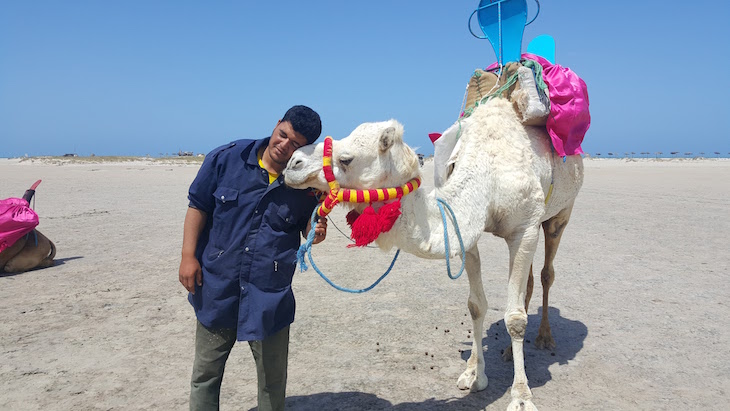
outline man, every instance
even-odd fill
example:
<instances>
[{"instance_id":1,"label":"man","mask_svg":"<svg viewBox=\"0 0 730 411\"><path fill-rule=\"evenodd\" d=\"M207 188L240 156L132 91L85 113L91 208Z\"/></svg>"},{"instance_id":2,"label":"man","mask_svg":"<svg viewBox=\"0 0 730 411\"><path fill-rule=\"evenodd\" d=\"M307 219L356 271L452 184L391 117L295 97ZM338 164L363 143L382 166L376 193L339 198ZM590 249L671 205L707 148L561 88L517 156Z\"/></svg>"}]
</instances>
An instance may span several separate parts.
<instances>
[{"instance_id":1,"label":"man","mask_svg":"<svg viewBox=\"0 0 730 411\"><path fill-rule=\"evenodd\" d=\"M191 383L190 410L217 410L225 363L236 340L249 342L257 368L259 410L284 410L289 338L289 326L294 321L295 302L291 287L301 235L309 234L312 212L318 201L311 191L292 189L284 185L281 173L295 150L316 140L321 132L321 122L318 114L307 106L293 106L278 123L269 138L258 140L239 140L215 149L207 156L189 190L189 206L185 219L179 280L190 293L189 298L197 317L195 358ZM320 218L315 228L315 245L326 237L326 220Z\"/></svg>"}]
</instances>

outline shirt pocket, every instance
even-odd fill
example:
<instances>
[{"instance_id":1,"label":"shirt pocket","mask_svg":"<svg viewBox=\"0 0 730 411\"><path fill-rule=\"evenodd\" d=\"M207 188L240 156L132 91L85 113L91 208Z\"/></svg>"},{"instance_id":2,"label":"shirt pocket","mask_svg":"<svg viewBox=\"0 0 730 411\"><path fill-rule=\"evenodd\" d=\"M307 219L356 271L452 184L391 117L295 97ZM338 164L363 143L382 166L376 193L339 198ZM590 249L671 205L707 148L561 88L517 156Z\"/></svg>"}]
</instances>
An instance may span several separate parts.
<instances>
[{"instance_id":1,"label":"shirt pocket","mask_svg":"<svg viewBox=\"0 0 730 411\"><path fill-rule=\"evenodd\" d=\"M238 205L238 190L232 188L224 187L219 187L214 191L213 195L216 201L219 206L226 206L230 207Z\"/></svg>"},{"instance_id":2,"label":"shirt pocket","mask_svg":"<svg viewBox=\"0 0 730 411\"><path fill-rule=\"evenodd\" d=\"M268 262L267 267L257 271L258 278L254 280L255 285L265 291L280 291L291 286L293 276L295 271L296 263L296 250L285 250L276 254L271 261Z\"/></svg>"},{"instance_id":3,"label":"shirt pocket","mask_svg":"<svg viewBox=\"0 0 730 411\"><path fill-rule=\"evenodd\" d=\"M288 204L283 204L278 207L275 213L271 213L269 224L274 230L280 232L289 233L295 230L297 225L297 221L296 217L290 208Z\"/></svg>"},{"instance_id":4,"label":"shirt pocket","mask_svg":"<svg viewBox=\"0 0 730 411\"><path fill-rule=\"evenodd\" d=\"M226 249L229 244L233 231L236 226L236 220L238 212L238 202L239 193L236 189L225 187L218 187L213 194L215 201L215 208L213 214L213 223L211 229L210 240L218 249Z\"/></svg>"}]
</instances>

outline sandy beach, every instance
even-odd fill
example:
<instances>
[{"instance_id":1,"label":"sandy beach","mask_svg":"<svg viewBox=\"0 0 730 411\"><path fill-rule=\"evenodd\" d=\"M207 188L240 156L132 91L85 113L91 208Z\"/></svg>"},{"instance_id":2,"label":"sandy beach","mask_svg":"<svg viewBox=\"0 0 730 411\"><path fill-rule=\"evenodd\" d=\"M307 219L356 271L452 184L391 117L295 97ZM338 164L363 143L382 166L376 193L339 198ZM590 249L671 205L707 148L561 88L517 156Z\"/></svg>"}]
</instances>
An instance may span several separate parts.
<instances>
[{"instance_id":1,"label":"sandy beach","mask_svg":"<svg viewBox=\"0 0 730 411\"><path fill-rule=\"evenodd\" d=\"M730 159L699 160L586 160L585 180L555 261L556 280L551 291L550 317L557 348L539 351L532 343L539 323L542 288L537 280L529 313L525 363L536 406L542 410L675 410L722 409L730 398L730 284L725 282L730 275ZM0 159L0 198L19 197L37 179L43 180L34 199L41 231L57 244L56 266L20 274L0 274L0 410L187 410L196 318L177 276L188 187L200 166L197 162L168 161L94 162ZM432 261L401 254L391 275L368 294L345 294L330 287L312 270L294 275L297 315L291 330L287 410L505 410L510 401L512 364L501 361L500 353L510 342L503 323L508 267L507 248L503 240L485 233L479 241L488 305L483 342L489 386L483 392L468 394L455 386L471 350L466 302L469 288L466 276L450 281L444 260ZM334 210L327 241L314 247L314 260L334 281L351 288L367 286L386 270L395 251L345 248L350 241L337 231L335 225L347 233L343 210ZM256 373L248 344L237 344L228 362L221 395L223 410L250 410L256 407ZM427 190L433 185L431 161L423 168ZM543 262L542 238L534 261L538 274ZM337 270L346 261L350 272Z\"/></svg>"}]
</instances>

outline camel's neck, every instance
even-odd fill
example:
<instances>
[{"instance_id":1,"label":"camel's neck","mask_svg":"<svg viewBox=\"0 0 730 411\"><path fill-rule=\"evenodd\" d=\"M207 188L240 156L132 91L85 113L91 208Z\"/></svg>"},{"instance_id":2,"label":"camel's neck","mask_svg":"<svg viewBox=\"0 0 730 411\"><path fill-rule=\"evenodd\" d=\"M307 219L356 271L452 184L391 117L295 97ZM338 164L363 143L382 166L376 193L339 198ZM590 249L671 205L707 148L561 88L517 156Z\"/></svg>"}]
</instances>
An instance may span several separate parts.
<instances>
[{"instance_id":1,"label":"camel's neck","mask_svg":"<svg viewBox=\"0 0 730 411\"><path fill-rule=\"evenodd\" d=\"M476 182L474 176L479 175L469 173L451 179L441 188L427 192L421 189L402 198L402 214L390 231L381 235L376 242L381 248L388 249L394 246L422 258L444 258L445 250L443 220L436 199L440 198L448 204L454 212L466 250L470 249L477 241L485 226L487 209L486 194L475 187L485 187ZM447 223L447 229L451 256L460 254L458 238L448 209L444 207Z\"/></svg>"}]
</instances>

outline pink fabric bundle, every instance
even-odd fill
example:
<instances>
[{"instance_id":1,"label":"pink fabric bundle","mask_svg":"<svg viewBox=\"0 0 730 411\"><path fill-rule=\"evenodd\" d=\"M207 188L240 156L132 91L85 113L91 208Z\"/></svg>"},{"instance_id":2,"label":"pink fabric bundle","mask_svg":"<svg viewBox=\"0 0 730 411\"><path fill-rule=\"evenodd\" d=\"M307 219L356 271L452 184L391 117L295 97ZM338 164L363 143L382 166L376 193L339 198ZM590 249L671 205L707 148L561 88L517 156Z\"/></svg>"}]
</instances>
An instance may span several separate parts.
<instances>
[{"instance_id":1,"label":"pink fabric bundle","mask_svg":"<svg viewBox=\"0 0 730 411\"><path fill-rule=\"evenodd\" d=\"M590 125L589 101L586 83L570 69L550 62L542 57L528 53L523 53L521 58L537 61L543 68L543 79L548 87L550 103L550 114L545 125L557 154L561 156L582 154L581 144ZM496 63L492 65L487 69L496 68Z\"/></svg>"},{"instance_id":2,"label":"pink fabric bundle","mask_svg":"<svg viewBox=\"0 0 730 411\"><path fill-rule=\"evenodd\" d=\"M18 198L9 198L4 200L0 200L0 252L13 245L19 239L34 229L39 223L38 215L30 207L26 200Z\"/></svg>"}]
</instances>

